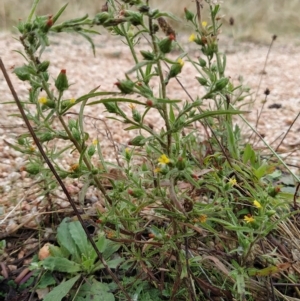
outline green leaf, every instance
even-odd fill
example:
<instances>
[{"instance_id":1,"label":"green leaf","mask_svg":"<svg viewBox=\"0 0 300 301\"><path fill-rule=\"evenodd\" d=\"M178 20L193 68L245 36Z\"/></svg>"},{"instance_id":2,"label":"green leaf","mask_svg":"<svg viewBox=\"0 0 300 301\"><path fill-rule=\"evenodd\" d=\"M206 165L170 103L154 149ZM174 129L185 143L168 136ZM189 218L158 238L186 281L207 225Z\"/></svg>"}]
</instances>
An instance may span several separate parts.
<instances>
[{"instance_id":1,"label":"green leaf","mask_svg":"<svg viewBox=\"0 0 300 301\"><path fill-rule=\"evenodd\" d=\"M53 19L53 24L55 23L64 11L68 5L68 3L67 3L53 16L52 21Z\"/></svg>"},{"instance_id":2,"label":"green leaf","mask_svg":"<svg viewBox=\"0 0 300 301\"><path fill-rule=\"evenodd\" d=\"M215 111L208 111L204 113L196 115L196 116L191 119L190 119L185 123L185 127L186 126L198 120L203 119L209 117L221 115L231 115L247 113L246 111L230 110L219 110Z\"/></svg>"},{"instance_id":3,"label":"green leaf","mask_svg":"<svg viewBox=\"0 0 300 301\"><path fill-rule=\"evenodd\" d=\"M101 103L118 102L124 102L133 103L141 105L147 105L143 102L142 102L132 99L123 98L119 97L121 98L113 98L103 99L91 102L86 105L92 105Z\"/></svg>"},{"instance_id":4,"label":"green leaf","mask_svg":"<svg viewBox=\"0 0 300 301\"><path fill-rule=\"evenodd\" d=\"M43 267L52 271L56 271L70 273L75 273L81 271L81 266L75 262L73 261L71 261L65 258L58 257L54 257L50 256L51 257L48 257L44 260L42 262Z\"/></svg>"},{"instance_id":5,"label":"green leaf","mask_svg":"<svg viewBox=\"0 0 300 301\"><path fill-rule=\"evenodd\" d=\"M81 258L83 253L86 256L88 256L88 244L91 242L88 242L87 236L80 222L79 221L76 221L69 223L69 230L70 234L78 248L80 253L80 256Z\"/></svg>"},{"instance_id":6,"label":"green leaf","mask_svg":"<svg viewBox=\"0 0 300 301\"><path fill-rule=\"evenodd\" d=\"M99 238L96 243L97 249L98 247L99 252L103 253L107 247L108 243L108 241L103 233Z\"/></svg>"},{"instance_id":7,"label":"green leaf","mask_svg":"<svg viewBox=\"0 0 300 301\"><path fill-rule=\"evenodd\" d=\"M75 243L70 234L69 229L69 219L65 218L61 223L58 228L57 233L57 240L59 244L64 250L65 251L72 255L73 259L78 260L79 260L80 257L78 253L78 250Z\"/></svg>"},{"instance_id":8,"label":"green leaf","mask_svg":"<svg viewBox=\"0 0 300 301\"><path fill-rule=\"evenodd\" d=\"M118 95L120 93L114 92L96 92L92 90L92 91L87 94L80 97L76 100L76 103L80 102L84 100L100 96L114 95Z\"/></svg>"},{"instance_id":9,"label":"green leaf","mask_svg":"<svg viewBox=\"0 0 300 301\"><path fill-rule=\"evenodd\" d=\"M178 103L182 101L180 100L176 100L164 99L158 98L157 101L157 103L162 104L167 104Z\"/></svg>"},{"instance_id":10,"label":"green leaf","mask_svg":"<svg viewBox=\"0 0 300 301\"><path fill-rule=\"evenodd\" d=\"M98 282L94 279L87 281L86 283L82 285L74 301L89 301L96 300L111 301L115 301L114 295L108 291L110 291L110 290L109 286L107 284Z\"/></svg>"},{"instance_id":11,"label":"green leaf","mask_svg":"<svg viewBox=\"0 0 300 301\"><path fill-rule=\"evenodd\" d=\"M38 288L40 288L40 289L48 287L56 284L55 278L53 276L50 271L47 271L41 278L38 284Z\"/></svg>"},{"instance_id":12,"label":"green leaf","mask_svg":"<svg viewBox=\"0 0 300 301\"><path fill-rule=\"evenodd\" d=\"M243 156L242 159L244 164L246 164L250 159L250 162L255 161L255 153L252 148L250 144L247 144L244 150Z\"/></svg>"},{"instance_id":13,"label":"green leaf","mask_svg":"<svg viewBox=\"0 0 300 301\"><path fill-rule=\"evenodd\" d=\"M95 57L95 46L93 41L91 37L87 34L81 31L77 31L77 33L85 38L90 44L92 48L93 54Z\"/></svg>"},{"instance_id":14,"label":"green leaf","mask_svg":"<svg viewBox=\"0 0 300 301\"><path fill-rule=\"evenodd\" d=\"M105 260L106 258L106 260L110 258L112 254L113 254L122 246L119 243L108 240L107 241L107 245L104 251L103 252L103 256Z\"/></svg>"},{"instance_id":15,"label":"green leaf","mask_svg":"<svg viewBox=\"0 0 300 301\"><path fill-rule=\"evenodd\" d=\"M60 301L66 296L78 279L79 279L80 275L78 275L64 282L63 282L56 287L48 294L46 296L43 300L44 301L51 301L55 300L56 301Z\"/></svg>"},{"instance_id":16,"label":"green leaf","mask_svg":"<svg viewBox=\"0 0 300 301\"><path fill-rule=\"evenodd\" d=\"M266 170L267 172L268 165L264 165L266 164L262 165L258 168L259 169L254 170L254 175L258 178L256 179L261 179L265 174L266 176Z\"/></svg>"},{"instance_id":17,"label":"green leaf","mask_svg":"<svg viewBox=\"0 0 300 301\"><path fill-rule=\"evenodd\" d=\"M130 74L137 70L138 70L142 67L150 64L151 66L154 62L155 64L155 61L143 61L141 62L140 62L133 67L133 68L126 72L126 74Z\"/></svg>"},{"instance_id":18,"label":"green leaf","mask_svg":"<svg viewBox=\"0 0 300 301\"><path fill-rule=\"evenodd\" d=\"M227 132L228 142L228 148L232 157L237 160L238 160L239 155L238 148L238 143L236 141L232 126L232 124L230 123L226 123Z\"/></svg>"},{"instance_id":19,"label":"green leaf","mask_svg":"<svg viewBox=\"0 0 300 301\"><path fill-rule=\"evenodd\" d=\"M58 247L58 246L51 245L49 246L50 254L54 257L67 257L69 256L69 252L67 251L63 248Z\"/></svg>"},{"instance_id":20,"label":"green leaf","mask_svg":"<svg viewBox=\"0 0 300 301\"><path fill-rule=\"evenodd\" d=\"M169 17L169 18L179 22L183 22L182 21L180 18L173 14L169 12L160 12L156 14L155 13L155 18L164 17Z\"/></svg>"},{"instance_id":21,"label":"green leaf","mask_svg":"<svg viewBox=\"0 0 300 301\"><path fill-rule=\"evenodd\" d=\"M106 262L108 267L112 269L116 269L125 259L120 257L120 258L113 259ZM104 269L104 265L100 262L97 262L99 263L95 265L93 271L94 272L101 269Z\"/></svg>"}]
</instances>

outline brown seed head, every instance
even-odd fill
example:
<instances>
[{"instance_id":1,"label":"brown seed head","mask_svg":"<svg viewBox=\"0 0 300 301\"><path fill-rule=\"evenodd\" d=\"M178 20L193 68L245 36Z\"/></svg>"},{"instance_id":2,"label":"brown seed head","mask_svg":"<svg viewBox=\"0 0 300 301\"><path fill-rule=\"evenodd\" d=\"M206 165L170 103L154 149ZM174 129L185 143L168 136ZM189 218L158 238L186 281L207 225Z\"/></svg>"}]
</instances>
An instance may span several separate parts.
<instances>
[{"instance_id":1,"label":"brown seed head","mask_svg":"<svg viewBox=\"0 0 300 301\"><path fill-rule=\"evenodd\" d=\"M270 92L269 88L266 88L264 92L264 93L267 97L270 93Z\"/></svg>"},{"instance_id":2,"label":"brown seed head","mask_svg":"<svg viewBox=\"0 0 300 301\"><path fill-rule=\"evenodd\" d=\"M176 39L176 34L174 30L171 26L163 17L159 17L157 20L160 27L165 34L166 36L170 36L170 35L174 36L174 39Z\"/></svg>"}]
</instances>

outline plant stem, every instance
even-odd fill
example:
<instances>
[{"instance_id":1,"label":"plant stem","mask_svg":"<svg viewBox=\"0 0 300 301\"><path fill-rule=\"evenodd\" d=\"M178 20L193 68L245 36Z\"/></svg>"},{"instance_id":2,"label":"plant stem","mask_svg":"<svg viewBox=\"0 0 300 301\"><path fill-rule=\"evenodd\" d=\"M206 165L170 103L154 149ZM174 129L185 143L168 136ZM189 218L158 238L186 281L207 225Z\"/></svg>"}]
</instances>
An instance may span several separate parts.
<instances>
[{"instance_id":1,"label":"plant stem","mask_svg":"<svg viewBox=\"0 0 300 301\"><path fill-rule=\"evenodd\" d=\"M154 52L157 58L157 68L160 80L161 86L161 93L162 93L161 97L165 99L166 97L166 85L164 79L161 63L159 56L159 52L157 43L152 29L153 27L152 17L150 15L149 18L149 29L153 47ZM172 135L170 131L170 126L168 113L167 104L162 104L162 108L164 115L164 119L166 126L166 131L170 133L167 136L167 147L166 152L168 156L170 156L172 140Z\"/></svg>"},{"instance_id":2,"label":"plant stem","mask_svg":"<svg viewBox=\"0 0 300 301\"><path fill-rule=\"evenodd\" d=\"M40 0L34 0L33 4L30 11L29 15L27 19L27 22L31 22L31 20L36 10L36 8Z\"/></svg>"}]
</instances>

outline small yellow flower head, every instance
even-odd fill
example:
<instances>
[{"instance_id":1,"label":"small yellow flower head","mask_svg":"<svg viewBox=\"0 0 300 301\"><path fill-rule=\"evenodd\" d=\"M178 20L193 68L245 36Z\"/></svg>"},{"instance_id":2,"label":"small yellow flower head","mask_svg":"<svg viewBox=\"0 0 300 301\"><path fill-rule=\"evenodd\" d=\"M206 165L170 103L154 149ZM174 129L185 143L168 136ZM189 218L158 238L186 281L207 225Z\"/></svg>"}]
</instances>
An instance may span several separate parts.
<instances>
[{"instance_id":1,"label":"small yellow flower head","mask_svg":"<svg viewBox=\"0 0 300 301\"><path fill-rule=\"evenodd\" d=\"M125 153L129 154L130 153L130 149L129 148L125 148Z\"/></svg>"},{"instance_id":2,"label":"small yellow flower head","mask_svg":"<svg viewBox=\"0 0 300 301\"><path fill-rule=\"evenodd\" d=\"M40 104L46 104L47 103L47 99L44 95L43 97L40 97L38 101Z\"/></svg>"},{"instance_id":3,"label":"small yellow flower head","mask_svg":"<svg viewBox=\"0 0 300 301\"><path fill-rule=\"evenodd\" d=\"M170 163L170 159L164 154L162 154L158 159L159 164L164 165Z\"/></svg>"},{"instance_id":4,"label":"small yellow flower head","mask_svg":"<svg viewBox=\"0 0 300 301\"><path fill-rule=\"evenodd\" d=\"M181 67L184 65L184 62L180 57L177 61L177 63L179 63Z\"/></svg>"},{"instance_id":5,"label":"small yellow flower head","mask_svg":"<svg viewBox=\"0 0 300 301\"><path fill-rule=\"evenodd\" d=\"M32 145L29 147L29 151L32 152L34 152L36 148L34 147L36 146Z\"/></svg>"},{"instance_id":6,"label":"small yellow flower head","mask_svg":"<svg viewBox=\"0 0 300 301\"><path fill-rule=\"evenodd\" d=\"M251 223L255 221L255 220L252 215L248 214L250 215L245 215L244 217L244 221L247 223Z\"/></svg>"},{"instance_id":7,"label":"small yellow flower head","mask_svg":"<svg viewBox=\"0 0 300 301\"><path fill-rule=\"evenodd\" d=\"M262 208L261 204L259 204L261 203L256 200L254 200L253 203L254 206L259 209Z\"/></svg>"},{"instance_id":8,"label":"small yellow flower head","mask_svg":"<svg viewBox=\"0 0 300 301\"><path fill-rule=\"evenodd\" d=\"M189 40L188 38L189 42L191 42L195 41L196 37L197 36L193 33L192 33L189 38Z\"/></svg>"},{"instance_id":9,"label":"small yellow flower head","mask_svg":"<svg viewBox=\"0 0 300 301\"><path fill-rule=\"evenodd\" d=\"M75 98L71 98L70 100L70 104L74 104L76 102Z\"/></svg>"},{"instance_id":10,"label":"small yellow flower head","mask_svg":"<svg viewBox=\"0 0 300 301\"><path fill-rule=\"evenodd\" d=\"M202 213L199 217L200 224L201 223L205 223L207 219L207 215L203 214Z\"/></svg>"},{"instance_id":11,"label":"small yellow flower head","mask_svg":"<svg viewBox=\"0 0 300 301\"><path fill-rule=\"evenodd\" d=\"M229 184L232 186L236 185L237 183L236 179L234 178L230 178L229 180Z\"/></svg>"},{"instance_id":12,"label":"small yellow flower head","mask_svg":"<svg viewBox=\"0 0 300 301\"><path fill-rule=\"evenodd\" d=\"M158 173L162 170L158 167L154 169L154 173Z\"/></svg>"},{"instance_id":13,"label":"small yellow flower head","mask_svg":"<svg viewBox=\"0 0 300 301\"><path fill-rule=\"evenodd\" d=\"M76 171L77 169L78 171L79 165L80 164L76 163L71 165L70 166L69 171L72 172Z\"/></svg>"},{"instance_id":14,"label":"small yellow flower head","mask_svg":"<svg viewBox=\"0 0 300 301\"><path fill-rule=\"evenodd\" d=\"M107 234L107 238L109 239L114 237L115 236L115 232L113 231L109 231L105 234Z\"/></svg>"},{"instance_id":15,"label":"small yellow flower head","mask_svg":"<svg viewBox=\"0 0 300 301\"><path fill-rule=\"evenodd\" d=\"M98 142L98 139L93 139L92 144L95 146L97 146Z\"/></svg>"},{"instance_id":16,"label":"small yellow flower head","mask_svg":"<svg viewBox=\"0 0 300 301\"><path fill-rule=\"evenodd\" d=\"M206 28L205 27L207 26L207 22L205 21L202 22L202 27Z\"/></svg>"},{"instance_id":17,"label":"small yellow flower head","mask_svg":"<svg viewBox=\"0 0 300 301\"><path fill-rule=\"evenodd\" d=\"M135 109L136 105L132 103L130 103L129 106L130 109L133 110Z\"/></svg>"}]
</instances>

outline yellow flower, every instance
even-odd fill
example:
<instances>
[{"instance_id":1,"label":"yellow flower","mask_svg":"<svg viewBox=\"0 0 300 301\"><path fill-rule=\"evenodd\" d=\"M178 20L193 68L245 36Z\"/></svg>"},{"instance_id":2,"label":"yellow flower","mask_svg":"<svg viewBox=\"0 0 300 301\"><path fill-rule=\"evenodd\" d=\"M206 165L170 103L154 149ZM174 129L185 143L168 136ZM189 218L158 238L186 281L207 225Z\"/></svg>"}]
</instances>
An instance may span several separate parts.
<instances>
[{"instance_id":1,"label":"yellow flower","mask_svg":"<svg viewBox=\"0 0 300 301\"><path fill-rule=\"evenodd\" d=\"M181 67L184 65L184 61L180 58L177 60L177 64L178 62Z\"/></svg>"},{"instance_id":2,"label":"yellow flower","mask_svg":"<svg viewBox=\"0 0 300 301\"><path fill-rule=\"evenodd\" d=\"M111 230L106 232L107 236L108 239L113 238L115 236L115 232Z\"/></svg>"},{"instance_id":3,"label":"yellow flower","mask_svg":"<svg viewBox=\"0 0 300 301\"><path fill-rule=\"evenodd\" d=\"M232 186L236 185L237 183L236 179L234 178L230 178L229 180L229 184Z\"/></svg>"},{"instance_id":4,"label":"yellow flower","mask_svg":"<svg viewBox=\"0 0 300 301\"><path fill-rule=\"evenodd\" d=\"M158 167L154 169L154 173L158 173L162 170Z\"/></svg>"},{"instance_id":5,"label":"yellow flower","mask_svg":"<svg viewBox=\"0 0 300 301\"><path fill-rule=\"evenodd\" d=\"M40 104L46 104L47 103L47 99L44 95L43 97L40 97L38 101Z\"/></svg>"},{"instance_id":6,"label":"yellow flower","mask_svg":"<svg viewBox=\"0 0 300 301\"><path fill-rule=\"evenodd\" d=\"M202 213L199 217L200 224L201 223L205 223L207 219L207 215L203 214Z\"/></svg>"},{"instance_id":7,"label":"yellow flower","mask_svg":"<svg viewBox=\"0 0 300 301\"><path fill-rule=\"evenodd\" d=\"M129 106L130 109L133 110L135 109L136 105L132 103L130 103Z\"/></svg>"},{"instance_id":8,"label":"yellow flower","mask_svg":"<svg viewBox=\"0 0 300 301\"><path fill-rule=\"evenodd\" d=\"M165 165L166 164L170 163L170 159L164 154L162 154L158 159L159 164Z\"/></svg>"},{"instance_id":9,"label":"yellow flower","mask_svg":"<svg viewBox=\"0 0 300 301\"><path fill-rule=\"evenodd\" d=\"M202 27L206 28L205 27L207 26L207 22L205 21L202 22Z\"/></svg>"},{"instance_id":10,"label":"yellow flower","mask_svg":"<svg viewBox=\"0 0 300 301\"><path fill-rule=\"evenodd\" d=\"M197 36L193 33L192 33L189 38L189 40L188 38L189 42L191 42L195 41L196 37Z\"/></svg>"},{"instance_id":11,"label":"yellow flower","mask_svg":"<svg viewBox=\"0 0 300 301\"><path fill-rule=\"evenodd\" d=\"M74 172L74 171L78 170L79 166L79 164L77 163L73 164L71 164L69 170L70 172Z\"/></svg>"},{"instance_id":12,"label":"yellow flower","mask_svg":"<svg viewBox=\"0 0 300 301\"><path fill-rule=\"evenodd\" d=\"M251 223L255 221L255 220L252 215L248 214L250 215L245 215L244 217L244 221L247 223Z\"/></svg>"},{"instance_id":13,"label":"yellow flower","mask_svg":"<svg viewBox=\"0 0 300 301\"><path fill-rule=\"evenodd\" d=\"M95 146L97 146L98 142L98 139L93 139L92 144Z\"/></svg>"},{"instance_id":14,"label":"yellow flower","mask_svg":"<svg viewBox=\"0 0 300 301\"><path fill-rule=\"evenodd\" d=\"M259 204L261 203L256 200L254 200L253 203L254 206L259 209L262 208L261 204Z\"/></svg>"},{"instance_id":15,"label":"yellow flower","mask_svg":"<svg viewBox=\"0 0 300 301\"><path fill-rule=\"evenodd\" d=\"M74 104L76 102L75 98L71 98L70 100L70 104Z\"/></svg>"}]
</instances>

